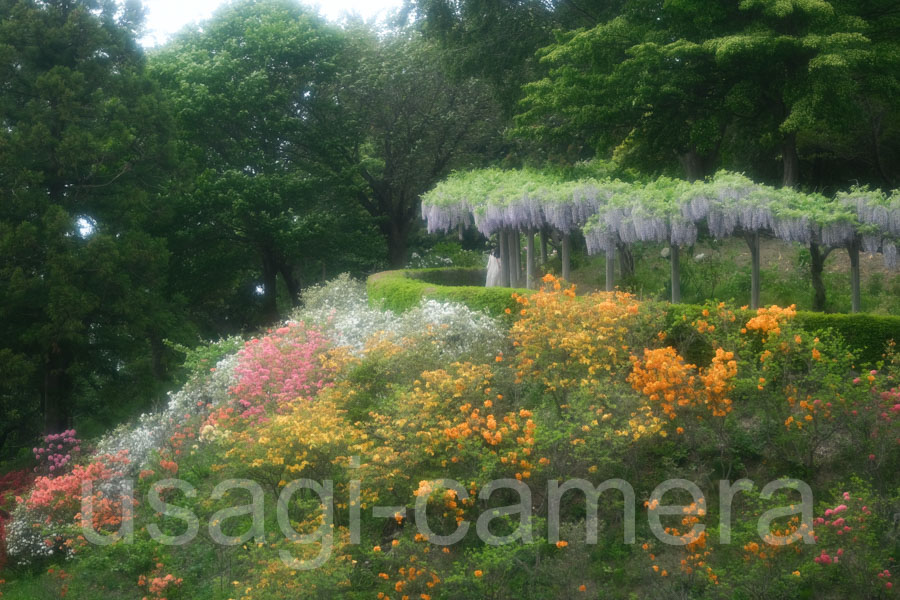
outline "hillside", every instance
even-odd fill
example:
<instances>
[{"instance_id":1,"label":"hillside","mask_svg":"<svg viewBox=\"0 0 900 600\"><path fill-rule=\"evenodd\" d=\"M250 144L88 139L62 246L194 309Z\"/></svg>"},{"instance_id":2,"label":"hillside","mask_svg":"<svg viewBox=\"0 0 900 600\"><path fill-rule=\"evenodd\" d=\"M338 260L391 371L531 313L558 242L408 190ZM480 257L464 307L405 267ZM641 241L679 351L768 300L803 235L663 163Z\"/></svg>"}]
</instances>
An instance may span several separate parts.
<instances>
[{"instance_id":1,"label":"hillside","mask_svg":"<svg viewBox=\"0 0 900 600\"><path fill-rule=\"evenodd\" d=\"M696 366L683 359L685 337L667 338L657 305L622 293L579 296L549 275L542 291L518 300L519 311L501 322L457 304L430 301L399 315L369 307L363 286L345 277L309 292L292 319L248 341L229 339L202 349L190 358L196 372L163 409L110 432L89 447L71 430L36 452L42 473L17 499L5 535L10 556L0 589L5 599L74 598L237 599L314 598L846 598L895 598L900 454L900 363L890 350L883 365L860 372L851 349L828 332L803 331L795 322L793 308L768 308L745 320L724 304L710 305L688 326L711 350ZM132 486L135 502L130 518L126 509Z\"/></svg>"}]
</instances>

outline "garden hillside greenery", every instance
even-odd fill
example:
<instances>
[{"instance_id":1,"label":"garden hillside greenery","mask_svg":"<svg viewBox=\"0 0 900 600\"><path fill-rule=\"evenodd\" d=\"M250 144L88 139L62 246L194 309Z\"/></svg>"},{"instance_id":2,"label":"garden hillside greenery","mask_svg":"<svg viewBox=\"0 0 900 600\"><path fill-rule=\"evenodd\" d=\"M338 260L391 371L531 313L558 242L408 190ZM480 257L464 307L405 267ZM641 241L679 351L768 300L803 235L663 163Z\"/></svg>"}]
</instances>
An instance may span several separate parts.
<instances>
[{"instance_id":1,"label":"garden hillside greenery","mask_svg":"<svg viewBox=\"0 0 900 600\"><path fill-rule=\"evenodd\" d=\"M898 549L898 386L900 193L900 10L895 0L669 0L408 0L381 23L329 22L299 0L233 0L155 48L142 47L145 9L140 0L0 0L0 595L13 598L394 598L895 598ZM603 491L594 545L593 500L573 490L561 499L557 537L551 483L571 478L629 481L636 495ZM769 494L765 483L787 476L811 485L814 515L786 513L757 532L755 522L771 508L801 503L803 485ZM331 480L335 511L323 514L314 486L278 503L293 479ZM681 502L686 511L664 524L683 546L664 545L649 527L661 505ZM720 479L754 481L735 496L732 528L722 523ZM706 495L653 497L655 485L671 477L695 481ZM185 511L163 514L163 500L197 516L198 532L191 544L164 545L155 538L192 533L194 521ZM484 288L488 253L500 255L500 287ZM304 561L328 554L320 568L296 571L282 560L287 553ZM443 548L438 538L464 522L473 528L459 543ZM263 514L219 512L249 499L264 504ZM770 540L795 534L815 543L772 547ZM631 508L637 509L636 544L626 543ZM186 484L154 495L155 484L175 477ZM406 507L406 515L374 515L373 506ZM245 479L245 488L219 494L224 479ZM443 476L461 482L453 492L427 482ZM327 533L319 542L297 543L296 535ZM479 516L495 537L475 535ZM88 527L126 538L93 538ZM500 510L528 497L523 511Z\"/></svg>"},{"instance_id":2,"label":"garden hillside greenery","mask_svg":"<svg viewBox=\"0 0 900 600\"><path fill-rule=\"evenodd\" d=\"M528 167L545 177L649 182L664 177L701 181L724 169L758 183L816 193L799 210L814 215L854 186L887 199L900 180L900 109L894 100L900 87L900 18L892 1L743 2L710 10L707 2L579 2L406 0L395 17L378 26L351 19L333 25L294 0L239 0L155 48L141 48L144 9L138 0L2 0L0 4L0 324L0 461L25 462L40 433L60 433L74 427L91 437L155 404L182 376L183 350L210 339L253 331L291 313L304 289L346 271L358 276L415 263L435 246L458 240L464 252L483 254L489 243L471 228L429 237L421 220L420 197L454 172ZM822 268L830 251L826 241L805 235L815 310L890 310L889 303L859 293L851 276L849 308ZM547 231L533 252L566 254L562 267L584 261L581 223L567 238ZM634 257L641 249L634 244L616 247L619 287L638 291L658 282L635 280ZM880 229L837 240L853 254L856 244L891 255L892 242ZM530 237L523 231L494 242L514 259ZM878 211L857 214L861 224L884 226Z\"/></svg>"},{"instance_id":3,"label":"garden hillside greenery","mask_svg":"<svg viewBox=\"0 0 900 600\"><path fill-rule=\"evenodd\" d=\"M367 283L368 296L372 304L396 311L404 311L413 308L426 299L457 302L508 321L517 307L516 299L508 288L486 288L471 284L484 279L484 270L473 268L434 268L383 272L369 277ZM796 311L795 320L801 327L811 330L830 329L855 351L862 365L874 365L882 360L885 346L900 338L900 316L831 314L808 311ZM687 356L692 358L709 352L710 348L703 338L695 336L692 328L685 325L698 319L707 308L703 305L673 304L662 302L651 302L663 317L663 331L672 339L679 339ZM745 306L735 310L743 318L749 318L755 313ZM527 297L533 290L520 289L514 292Z\"/></svg>"},{"instance_id":4,"label":"garden hillside greenery","mask_svg":"<svg viewBox=\"0 0 900 600\"><path fill-rule=\"evenodd\" d=\"M581 294L549 274L536 292L512 295L517 308L501 321L458 304L429 299L401 314L382 310L367 298L364 285L345 276L311 291L290 319L246 341L227 340L200 350L188 382L164 407L88 443L69 430L33 449L38 469L2 501L12 515L5 527L5 565L0 591L5 599L146 597L160 599L401 598L895 598L900 539L895 517L900 507L900 358L888 343L876 365L862 366L857 351L831 329L813 329L790 307L767 307L748 313L719 302L683 316L677 336L659 305L622 292ZM601 492L598 500L578 489L554 497L552 487L577 478L593 486L619 479L630 485ZM290 487L299 478L332 482L333 500ZM682 486L663 495L656 486L675 478L696 484L695 497ZM78 501L85 483L92 489L90 513ZM473 525L452 544L440 540L467 523ZM226 479L241 480L230 492L214 491ZM460 487L448 490L439 480L455 480ZM479 519L489 533L475 535ZM708 352L692 352L698 340Z\"/></svg>"}]
</instances>

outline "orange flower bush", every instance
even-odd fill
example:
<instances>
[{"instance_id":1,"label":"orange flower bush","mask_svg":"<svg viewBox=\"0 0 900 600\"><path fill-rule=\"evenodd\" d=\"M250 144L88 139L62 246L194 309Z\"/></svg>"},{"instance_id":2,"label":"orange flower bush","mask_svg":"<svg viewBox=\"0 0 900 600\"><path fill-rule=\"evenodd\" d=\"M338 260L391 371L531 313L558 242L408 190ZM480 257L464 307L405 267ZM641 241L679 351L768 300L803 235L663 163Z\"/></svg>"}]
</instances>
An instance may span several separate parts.
<instances>
[{"instance_id":1,"label":"orange flower bush","mask_svg":"<svg viewBox=\"0 0 900 600\"><path fill-rule=\"evenodd\" d=\"M455 363L444 370L422 372L411 390L399 393L388 411L371 411L368 437L386 441L373 450L371 462L383 469L380 479L390 479L394 493L407 490L415 494L424 492L417 483L416 474L434 472L463 481L471 482L471 494L475 493L481 482L502 475L526 480L541 466L534 454L536 425L531 411L517 407L495 387L497 366L490 364ZM448 498L447 507L457 516L462 517L464 505Z\"/></svg>"},{"instance_id":2,"label":"orange flower bush","mask_svg":"<svg viewBox=\"0 0 900 600\"><path fill-rule=\"evenodd\" d=\"M642 494L664 479L683 478L699 481L774 478L797 472L807 473L817 492L833 484L833 470L818 482L819 471L802 466L851 462L854 470L882 483L895 474L900 402L900 367L892 364L858 373L847 347L826 332L807 332L797 326L793 308L768 307L744 319L723 304L692 308L664 323L652 306L623 293L578 296L555 277L545 277L543 290L518 300L507 337L477 345L478 352L447 351L454 335L440 323L422 331L369 329L351 347L322 338L294 359L294 328L272 330L278 344L260 341L245 347L235 382L220 385L227 397L212 403L199 395L197 409L167 429L150 461L130 466L143 493L158 478L181 476L197 487L198 497L176 499L206 518L235 498L209 499L203 496L223 477L247 477L265 485L265 535L233 548L208 551L222 567L221 597L264 600L308 595L409 600L448 597L571 597L616 595L625 585L651 597L762 597L823 595L810 573L865 573L868 596L894 598L889 547L878 524L891 522L886 497L871 501L863 493L828 505L815 532L826 545L813 551L804 545L772 546L775 537L803 533L800 521L781 519L762 540L748 521L775 506L757 493L738 493L732 548L717 547L716 515L707 515L706 499L687 506L664 529L685 543L672 547L622 545L622 519L628 496L606 489L598 508L598 547L590 546L584 490L569 490L560 499L560 530L549 539L548 483L581 478L595 486L614 477L627 480ZM297 543L276 532L269 512L288 482L302 477L335 484L331 558L318 570L296 571L282 561L280 551L302 560L314 560L326 542ZM93 553L93 565L115 565L148 599L200 597L209 581L175 577L190 571L172 561L201 555L201 551L162 553L140 526L134 548L77 549ZM500 516L491 509L515 504L515 489L479 499L488 482L504 477L529 489L532 542L493 546L470 532L458 545L440 547L423 531L412 507L425 500L429 529L444 536L488 513L493 534L502 536L521 525L515 515ZM102 462L73 467L69 474L38 483L17 508L59 514L57 531L68 533L79 523L76 488L86 477L102 484L114 479L127 463ZM299 533L328 531L320 497L298 492L289 503L290 526ZM120 506L98 495L94 517L96 528L114 529ZM828 578L829 594L851 596L854 586ZM600 549L614 576L596 577ZM154 521L159 516L141 504L137 516ZM647 523L637 520L638 538L650 539ZM642 551L650 558L643 569L632 568ZM449 490L436 479L456 480L463 487ZM350 534L355 515L360 517L359 539ZM793 496L780 494L777 507L794 501ZM271 356L277 369L261 374ZM96 577L91 593L107 584ZM231 526L240 532L250 517ZM392 507L382 515L374 506Z\"/></svg>"},{"instance_id":3,"label":"orange flower bush","mask_svg":"<svg viewBox=\"0 0 900 600\"><path fill-rule=\"evenodd\" d=\"M762 333L764 335L780 335L784 323L792 319L796 314L796 306L792 305L786 308L782 308L774 305L767 308L758 308L756 316L750 319L743 328L747 331L754 331Z\"/></svg>"},{"instance_id":4,"label":"orange flower bush","mask_svg":"<svg viewBox=\"0 0 900 600\"><path fill-rule=\"evenodd\" d=\"M641 547L650 559L652 572L662 577L678 573L690 583L697 574L702 574L708 582L714 585L719 585L719 577L710 564L710 558L712 551L708 530L695 531L695 527L706 514L705 499L702 497L682 508L683 514L678 527L670 526L664 528L665 533L681 539L681 544L662 549L666 556L656 554L649 543L644 543ZM645 502L645 506L651 511L659 507L657 503Z\"/></svg>"},{"instance_id":5,"label":"orange flower bush","mask_svg":"<svg viewBox=\"0 0 900 600\"><path fill-rule=\"evenodd\" d=\"M644 396L649 403L640 407L629 422L630 431L622 433L637 439L643 435L659 433L665 437L668 433L664 421L656 412L662 413L670 421L674 421L678 413L702 407L714 417L725 417L732 409L732 402L728 395L733 387L732 380L737 376L737 363L732 352L718 348L710 366L705 369L699 369L694 365L687 363L671 346L657 349L645 349L642 359L631 356L633 368L627 379L633 388Z\"/></svg>"}]
</instances>

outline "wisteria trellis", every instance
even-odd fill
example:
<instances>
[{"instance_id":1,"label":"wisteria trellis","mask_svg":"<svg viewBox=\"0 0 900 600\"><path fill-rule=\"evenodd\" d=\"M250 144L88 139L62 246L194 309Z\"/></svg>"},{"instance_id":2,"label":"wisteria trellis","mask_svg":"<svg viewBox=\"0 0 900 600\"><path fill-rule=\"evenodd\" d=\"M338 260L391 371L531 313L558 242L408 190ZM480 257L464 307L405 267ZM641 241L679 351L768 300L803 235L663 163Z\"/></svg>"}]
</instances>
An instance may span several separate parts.
<instances>
[{"instance_id":1,"label":"wisteria trellis","mask_svg":"<svg viewBox=\"0 0 900 600\"><path fill-rule=\"evenodd\" d=\"M605 252L611 259L617 247L640 242L668 243L672 250L673 301L678 301L678 247L695 244L699 231L706 229L714 238L742 236L750 246L753 265L751 305L759 305L759 236L763 234L788 242L847 249L851 257L854 313L859 310L859 250L881 253L888 268L897 267L900 238L900 189L890 194L857 186L832 198L759 184L742 175L723 171L705 181L691 183L663 177L647 183L628 183L617 180L592 180L565 181L536 171L487 169L453 174L422 197L422 211L430 232L448 231L459 226L473 226L486 236L497 233L505 249L511 236L523 231L532 241L534 232L553 228L563 236L563 276L568 276L568 236L575 231L583 231L589 253ZM612 260L607 261L607 288L612 289ZM518 273L508 273L506 280L515 286ZM528 257L529 274L533 273L533 255Z\"/></svg>"}]
</instances>

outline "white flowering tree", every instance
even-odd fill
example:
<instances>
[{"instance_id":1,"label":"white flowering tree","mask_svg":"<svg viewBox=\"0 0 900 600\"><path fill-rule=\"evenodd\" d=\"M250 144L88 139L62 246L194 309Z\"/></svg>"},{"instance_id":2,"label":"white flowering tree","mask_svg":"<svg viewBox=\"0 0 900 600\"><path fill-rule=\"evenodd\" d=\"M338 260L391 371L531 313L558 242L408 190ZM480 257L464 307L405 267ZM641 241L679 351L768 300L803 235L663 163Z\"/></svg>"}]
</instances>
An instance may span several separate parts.
<instances>
[{"instance_id":1,"label":"white flowering tree","mask_svg":"<svg viewBox=\"0 0 900 600\"><path fill-rule=\"evenodd\" d=\"M456 174L423 196L423 213L430 231L448 231L459 225L474 225L483 235L499 234L504 271L503 284L518 284L519 231L527 233L528 286L533 284L534 232L549 226L562 234L563 278L569 275L569 235L579 228L583 230L589 253L606 253L606 290L613 290L615 250L639 242L663 243L669 246L672 302L680 302L680 247L693 245L702 229L715 238L740 237L747 242L751 258L751 307L758 308L760 295L760 239L762 235L810 247L813 284L824 306L823 270L825 257L835 248L847 248L851 263L852 311L860 311L859 251L881 252L888 267L897 266L897 244L900 239L900 190L890 194L858 187L832 198L758 184L740 174L721 171L709 180L694 183L662 177L648 183L625 183L612 179L563 181L532 171L487 170Z\"/></svg>"}]
</instances>

